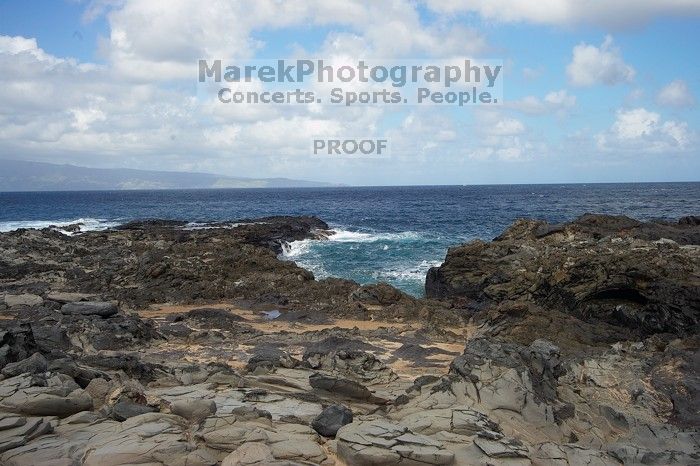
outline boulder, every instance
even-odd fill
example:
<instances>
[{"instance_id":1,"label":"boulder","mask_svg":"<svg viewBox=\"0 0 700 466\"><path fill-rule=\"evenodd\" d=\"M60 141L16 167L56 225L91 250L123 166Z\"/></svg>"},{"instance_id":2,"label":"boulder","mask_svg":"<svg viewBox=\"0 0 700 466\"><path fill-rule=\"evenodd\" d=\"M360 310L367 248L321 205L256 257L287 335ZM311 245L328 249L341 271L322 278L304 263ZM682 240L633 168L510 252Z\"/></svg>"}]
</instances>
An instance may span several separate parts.
<instances>
[{"instance_id":1,"label":"boulder","mask_svg":"<svg viewBox=\"0 0 700 466\"><path fill-rule=\"evenodd\" d=\"M212 400L198 399L183 399L175 401L171 405L171 412L188 420L194 422L199 422L216 413L217 409L216 403Z\"/></svg>"},{"instance_id":2,"label":"boulder","mask_svg":"<svg viewBox=\"0 0 700 466\"><path fill-rule=\"evenodd\" d=\"M269 464L274 461L274 457L269 446L260 442L249 442L243 444L223 459L221 466L231 466L264 465Z\"/></svg>"},{"instance_id":3,"label":"boulder","mask_svg":"<svg viewBox=\"0 0 700 466\"><path fill-rule=\"evenodd\" d=\"M348 379L332 377L318 373L314 373L309 378L310 385L315 389L334 393L343 396L360 400L368 401L373 398L371 391L366 387L358 383Z\"/></svg>"},{"instance_id":4,"label":"boulder","mask_svg":"<svg viewBox=\"0 0 700 466\"><path fill-rule=\"evenodd\" d=\"M313 429L321 435L327 437L334 437L339 429L343 426L352 422L353 420L353 415L352 410L342 405L337 404L326 407L312 422L311 425Z\"/></svg>"},{"instance_id":5,"label":"boulder","mask_svg":"<svg viewBox=\"0 0 700 466\"><path fill-rule=\"evenodd\" d=\"M64 396L31 388L27 388L19 390L12 395L4 399L0 405L4 409L14 412L35 416L49 416L66 417L78 412L92 409L92 400L88 394L81 389L76 389Z\"/></svg>"},{"instance_id":6,"label":"boulder","mask_svg":"<svg viewBox=\"0 0 700 466\"><path fill-rule=\"evenodd\" d=\"M37 352L30 357L18 362L7 364L2 370L2 374L6 377L13 377L25 373L35 374L38 373L47 372L48 364L44 356Z\"/></svg>"},{"instance_id":7,"label":"boulder","mask_svg":"<svg viewBox=\"0 0 700 466\"><path fill-rule=\"evenodd\" d=\"M144 414L156 412L155 408L146 405L140 404L127 400L116 402L112 408L111 414L112 418L118 421L124 421L130 418Z\"/></svg>"},{"instance_id":8,"label":"boulder","mask_svg":"<svg viewBox=\"0 0 700 466\"><path fill-rule=\"evenodd\" d=\"M5 295L4 300L5 304L9 307L20 306L37 306L43 304L43 298L37 295L24 293L26 294L14 295Z\"/></svg>"}]
</instances>

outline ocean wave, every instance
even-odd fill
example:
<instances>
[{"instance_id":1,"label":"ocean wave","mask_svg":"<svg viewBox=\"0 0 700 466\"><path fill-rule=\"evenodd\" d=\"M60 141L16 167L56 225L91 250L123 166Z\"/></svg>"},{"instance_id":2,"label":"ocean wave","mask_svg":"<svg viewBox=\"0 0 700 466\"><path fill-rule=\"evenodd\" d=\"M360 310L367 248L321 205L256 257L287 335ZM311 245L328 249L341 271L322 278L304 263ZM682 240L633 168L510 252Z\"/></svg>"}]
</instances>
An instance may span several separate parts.
<instances>
[{"instance_id":1,"label":"ocean wave","mask_svg":"<svg viewBox=\"0 0 700 466\"><path fill-rule=\"evenodd\" d=\"M293 261L299 266L312 272L315 278L320 279L329 277L332 275L324 268L322 255L312 253L312 249L313 243L319 240L306 239L282 244L282 250L281 259Z\"/></svg>"},{"instance_id":2,"label":"ocean wave","mask_svg":"<svg viewBox=\"0 0 700 466\"><path fill-rule=\"evenodd\" d=\"M382 233L376 233L352 231L340 229L333 229L334 233L328 236L328 241L354 243L368 243L380 241L394 241L417 240L421 239L421 235L419 233L411 231L407 231L395 233L390 233L386 232Z\"/></svg>"},{"instance_id":3,"label":"ocean wave","mask_svg":"<svg viewBox=\"0 0 700 466\"><path fill-rule=\"evenodd\" d=\"M310 250L313 241L318 241L316 240L306 239L282 244L282 254L283 258L288 259L292 259L308 254Z\"/></svg>"},{"instance_id":4,"label":"ocean wave","mask_svg":"<svg viewBox=\"0 0 700 466\"><path fill-rule=\"evenodd\" d=\"M80 218L71 220L32 220L10 221L0 222L0 232L8 232L23 228L28 229L41 229L51 227L56 230L67 235L71 235L77 232L65 230L64 228L75 224L79 224L79 232L94 231L100 231L120 225L121 222L95 218Z\"/></svg>"},{"instance_id":5,"label":"ocean wave","mask_svg":"<svg viewBox=\"0 0 700 466\"><path fill-rule=\"evenodd\" d=\"M410 231L395 233L375 233L361 232L338 229L332 229L333 233L321 240L313 239L300 240L282 244L283 253L281 257L292 260L309 254L312 246L320 241L326 241L342 243L372 243L380 241L395 242L410 240L418 240L422 237L416 232ZM389 245L384 245L382 249L389 250ZM354 249L351 245L349 249Z\"/></svg>"},{"instance_id":6,"label":"ocean wave","mask_svg":"<svg viewBox=\"0 0 700 466\"><path fill-rule=\"evenodd\" d=\"M400 281L423 282L429 269L432 267L436 267L441 265L442 261L428 261L424 260L417 264L407 264L404 266L396 267L384 270L379 270L372 273L372 277L378 281L390 281L388 282Z\"/></svg>"}]
</instances>

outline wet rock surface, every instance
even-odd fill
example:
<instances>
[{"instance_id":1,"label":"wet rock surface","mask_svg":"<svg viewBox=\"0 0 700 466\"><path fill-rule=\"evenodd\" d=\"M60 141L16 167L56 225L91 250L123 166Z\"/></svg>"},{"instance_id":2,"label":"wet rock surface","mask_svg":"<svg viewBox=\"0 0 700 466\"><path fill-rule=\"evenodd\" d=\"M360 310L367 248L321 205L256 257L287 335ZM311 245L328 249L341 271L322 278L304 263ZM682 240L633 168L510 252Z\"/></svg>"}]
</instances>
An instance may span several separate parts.
<instances>
[{"instance_id":1,"label":"wet rock surface","mask_svg":"<svg viewBox=\"0 0 700 466\"><path fill-rule=\"evenodd\" d=\"M314 280L311 273L277 257L287 241L324 237L328 225L312 217L278 217L194 227L184 222L150 220L127 224L114 231L64 235L51 230L24 230L0 234L0 465L174 465L393 464L402 465L697 464L700 460L698 293L698 223L692 216L675 223L644 223L622 217L586 216L565 225L520 220L493 242L474 242L451 249L443 266L429 273L429 299L412 298L385 284L361 286L345 279Z\"/></svg>"}]
</instances>

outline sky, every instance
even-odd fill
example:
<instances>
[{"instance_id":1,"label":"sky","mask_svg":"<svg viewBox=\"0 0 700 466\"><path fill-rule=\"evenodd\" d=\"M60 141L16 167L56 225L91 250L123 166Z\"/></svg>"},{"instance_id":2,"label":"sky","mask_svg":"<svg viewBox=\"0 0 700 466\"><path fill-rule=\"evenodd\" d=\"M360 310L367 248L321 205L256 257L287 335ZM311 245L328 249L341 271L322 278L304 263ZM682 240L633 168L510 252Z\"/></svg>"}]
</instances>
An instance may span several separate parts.
<instances>
[{"instance_id":1,"label":"sky","mask_svg":"<svg viewBox=\"0 0 700 466\"><path fill-rule=\"evenodd\" d=\"M619 0L615 2L568 0L211 0L0 0L0 158L105 167L208 172L232 176L297 178L355 185L397 185L673 181L700 181L700 114L697 107L700 94L700 0ZM366 106L222 104L196 82L199 59L240 63L289 58L318 58L344 64L362 59L413 60L502 60L503 97L501 104L463 107L439 105ZM388 139L390 156L355 158L320 157L311 154L314 137L345 139L355 137Z\"/></svg>"}]
</instances>

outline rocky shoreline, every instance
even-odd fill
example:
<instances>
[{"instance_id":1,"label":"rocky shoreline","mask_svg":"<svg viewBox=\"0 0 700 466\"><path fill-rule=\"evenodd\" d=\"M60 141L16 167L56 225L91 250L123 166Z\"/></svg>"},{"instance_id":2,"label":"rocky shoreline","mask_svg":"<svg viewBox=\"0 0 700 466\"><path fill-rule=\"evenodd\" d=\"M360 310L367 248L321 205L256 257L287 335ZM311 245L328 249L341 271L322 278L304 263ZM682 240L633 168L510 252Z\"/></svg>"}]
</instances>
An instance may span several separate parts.
<instances>
[{"instance_id":1,"label":"rocky shoreline","mask_svg":"<svg viewBox=\"0 0 700 466\"><path fill-rule=\"evenodd\" d=\"M700 218L687 216L676 223L646 223L623 217L585 215L569 223L554 225L532 220L519 220L491 242L475 241L449 249L444 264L428 271L425 300L411 297L385 284L365 285L342 279L316 280L312 273L278 257L285 242L326 237L329 226L315 217L272 217L196 226L182 222L151 220L128 223L112 230L66 235L51 228L0 233L0 465L247 465L252 464L395 465L539 465L700 464Z\"/></svg>"}]
</instances>

